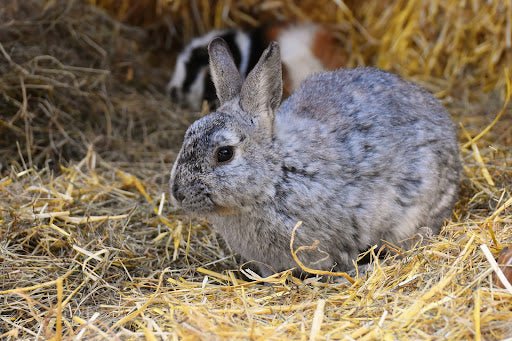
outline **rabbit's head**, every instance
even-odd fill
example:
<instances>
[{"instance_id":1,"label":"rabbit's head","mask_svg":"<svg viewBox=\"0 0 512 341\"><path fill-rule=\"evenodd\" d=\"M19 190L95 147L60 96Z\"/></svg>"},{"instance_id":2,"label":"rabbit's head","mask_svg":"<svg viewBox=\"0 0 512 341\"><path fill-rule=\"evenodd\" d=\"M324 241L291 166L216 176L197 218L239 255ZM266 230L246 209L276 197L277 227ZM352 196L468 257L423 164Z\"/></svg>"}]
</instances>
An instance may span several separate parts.
<instances>
[{"instance_id":1,"label":"rabbit's head","mask_svg":"<svg viewBox=\"0 0 512 341\"><path fill-rule=\"evenodd\" d=\"M250 210L252 205L273 196L276 175L280 168L278 151L273 148L273 129L275 112L280 103L282 95L282 76L280 55L278 43L271 43L247 78L243 81L227 45L220 37L210 43L208 48L211 74L221 106L217 110L192 124L186 132L182 148L172 169L170 184L174 204L188 212L202 215L215 214L232 214L242 210Z\"/></svg>"}]
</instances>

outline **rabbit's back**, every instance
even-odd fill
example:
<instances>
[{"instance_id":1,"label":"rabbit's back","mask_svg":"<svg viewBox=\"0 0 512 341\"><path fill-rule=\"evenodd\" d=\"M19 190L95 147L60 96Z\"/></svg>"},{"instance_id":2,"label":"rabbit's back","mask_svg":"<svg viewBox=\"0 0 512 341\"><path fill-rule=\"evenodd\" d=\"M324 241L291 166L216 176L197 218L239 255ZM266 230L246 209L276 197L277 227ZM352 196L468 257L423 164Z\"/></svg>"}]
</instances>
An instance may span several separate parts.
<instances>
[{"instance_id":1,"label":"rabbit's back","mask_svg":"<svg viewBox=\"0 0 512 341\"><path fill-rule=\"evenodd\" d=\"M287 100L282 103L279 114L291 114L302 117L310 118L330 124L347 125L351 124L356 125L367 121L398 125L419 122L420 126L424 122L430 122L433 126L442 127L447 124L451 127L452 123L443 106L427 91L413 83L404 80L398 76L373 67L359 67L352 69L340 69L336 71L318 73L305 80L297 91ZM447 134L452 135L450 130Z\"/></svg>"},{"instance_id":2,"label":"rabbit's back","mask_svg":"<svg viewBox=\"0 0 512 341\"><path fill-rule=\"evenodd\" d=\"M449 217L457 192L460 166L454 128L448 114L439 102L425 90L394 75L372 68L359 68L318 74L306 80L296 93L283 103L276 116L276 133L283 152L284 166L294 181L285 181L283 193L284 206L294 208L300 217L304 207L308 207L309 216L302 215L306 221L311 217L322 217L321 225L331 226L334 239L357 235L361 249L382 239L395 242L413 234L415 230L427 226L437 233L445 217ZM310 226L319 225L319 221L311 221ZM304 174L308 175L304 182Z\"/></svg>"}]
</instances>

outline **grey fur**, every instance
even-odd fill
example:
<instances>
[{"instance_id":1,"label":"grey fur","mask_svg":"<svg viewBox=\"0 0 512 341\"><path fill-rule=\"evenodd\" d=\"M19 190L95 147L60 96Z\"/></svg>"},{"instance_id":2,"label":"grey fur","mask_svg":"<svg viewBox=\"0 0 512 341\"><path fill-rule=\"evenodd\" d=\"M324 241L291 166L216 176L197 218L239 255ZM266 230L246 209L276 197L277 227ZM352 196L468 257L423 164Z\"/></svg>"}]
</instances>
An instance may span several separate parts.
<instances>
[{"instance_id":1,"label":"grey fur","mask_svg":"<svg viewBox=\"0 0 512 341\"><path fill-rule=\"evenodd\" d=\"M213 82L214 82L217 94L221 105L237 96L240 92L242 85L242 78L236 66L227 44L222 38L216 38L209 44L208 49L210 64L210 70Z\"/></svg>"},{"instance_id":2,"label":"grey fur","mask_svg":"<svg viewBox=\"0 0 512 341\"><path fill-rule=\"evenodd\" d=\"M261 275L297 266L290 254L289 245L292 229L298 220L303 222L296 235L295 247L319 241L318 250L299 253L299 257L308 266L319 269L348 270L359 253L384 240L397 243L429 230L437 234L444 220L449 217L458 192L460 165L455 129L445 109L432 95L423 89L392 74L373 68L345 69L317 74L307 79L295 93L284 102L274 115L275 99L280 97L279 83L270 88L267 82L255 82L248 86L249 79L279 73L274 57L279 55L278 45L273 45L263 55L260 68L255 68L242 88L247 89L222 105L218 110L195 122L187 131L182 148L171 172L171 191L174 204L189 213L206 217L232 248L246 259L258 262ZM218 164L215 159L216 148L234 145L235 154L231 162ZM212 69L231 67L226 53L223 58L215 58ZM261 108L263 97L267 104L264 110L248 112L241 108ZM268 88L276 92L275 96L268 96Z\"/></svg>"},{"instance_id":3,"label":"grey fur","mask_svg":"<svg viewBox=\"0 0 512 341\"><path fill-rule=\"evenodd\" d=\"M277 108L281 101L283 91L282 72L282 66L280 56L279 46L276 42L272 42L269 46L263 53L260 59L253 69L254 72L250 72L241 89L240 98L240 105L243 110L248 113L255 113L257 117L267 113L273 113Z\"/></svg>"}]
</instances>

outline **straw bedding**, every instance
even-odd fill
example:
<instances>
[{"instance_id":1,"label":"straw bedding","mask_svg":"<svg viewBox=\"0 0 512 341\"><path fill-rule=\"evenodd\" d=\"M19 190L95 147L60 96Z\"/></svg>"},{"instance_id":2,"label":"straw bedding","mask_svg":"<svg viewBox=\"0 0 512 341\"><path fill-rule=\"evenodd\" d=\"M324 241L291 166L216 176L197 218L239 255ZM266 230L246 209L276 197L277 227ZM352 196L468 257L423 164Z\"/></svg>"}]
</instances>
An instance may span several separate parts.
<instances>
[{"instance_id":1,"label":"straw bedding","mask_svg":"<svg viewBox=\"0 0 512 341\"><path fill-rule=\"evenodd\" d=\"M512 4L506 1L400 0L353 2L327 1L320 7L317 1L296 2L283 0L249 1L91 1L96 7L77 1L7 1L0 7L0 338L8 340L35 339L101 340L106 339L263 339L496 339L512 338L512 289L509 282L498 279L494 260L512 240L512 111L510 106L512 69L511 27ZM353 284L337 278L299 280L286 272L264 279L241 268L239 261L203 221L195 221L171 211L167 199L168 172L187 125L201 115L174 108L163 92L179 44L193 35L218 26L250 26L273 20L314 20L330 24L350 56L349 65L370 64L394 71L427 87L442 100L458 124L465 173L459 201L442 234L409 251L399 250L383 259L373 258L373 267L356 276Z\"/></svg>"}]
</instances>

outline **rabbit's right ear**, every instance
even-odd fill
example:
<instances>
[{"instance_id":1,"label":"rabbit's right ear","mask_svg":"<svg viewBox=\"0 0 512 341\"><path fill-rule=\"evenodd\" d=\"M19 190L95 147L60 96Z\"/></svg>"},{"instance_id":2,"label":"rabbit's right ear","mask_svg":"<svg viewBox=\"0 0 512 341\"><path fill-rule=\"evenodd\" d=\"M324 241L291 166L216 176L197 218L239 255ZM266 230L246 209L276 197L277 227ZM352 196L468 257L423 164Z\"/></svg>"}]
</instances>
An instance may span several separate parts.
<instances>
[{"instance_id":1,"label":"rabbit's right ear","mask_svg":"<svg viewBox=\"0 0 512 341\"><path fill-rule=\"evenodd\" d=\"M211 41L208 47L209 59L211 76L215 86L217 95L221 105L239 95L242 85L242 79L227 44L223 39L218 37Z\"/></svg>"}]
</instances>

